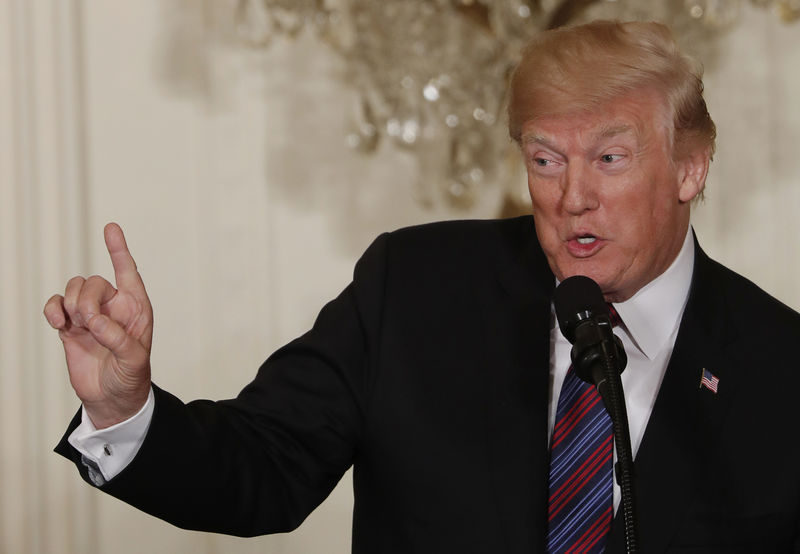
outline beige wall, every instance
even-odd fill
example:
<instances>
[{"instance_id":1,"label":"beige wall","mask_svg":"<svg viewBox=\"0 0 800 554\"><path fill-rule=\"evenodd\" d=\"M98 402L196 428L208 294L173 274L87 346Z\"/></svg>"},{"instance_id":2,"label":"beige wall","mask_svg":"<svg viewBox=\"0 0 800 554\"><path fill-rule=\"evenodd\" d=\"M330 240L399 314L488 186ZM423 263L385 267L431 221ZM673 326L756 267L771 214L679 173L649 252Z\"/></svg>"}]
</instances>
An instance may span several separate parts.
<instances>
[{"instance_id":1,"label":"beige wall","mask_svg":"<svg viewBox=\"0 0 800 554\"><path fill-rule=\"evenodd\" d=\"M50 451L78 405L68 385L58 339L40 316L42 303L74 274L110 273L102 242L102 225L110 219L122 223L155 305L156 325L153 365L156 382L184 398L233 396L270 351L307 328L321 305L347 284L354 260L378 232L407 224L452 217L490 217L495 211L496 192L468 214L421 210L411 199L414 165L405 155L388 149L366 159L344 147L345 109L352 93L336 80L337 59L308 38L295 43L276 42L266 54L231 48L219 39L210 22L232 11L234 0L141 0L137 2L0 0L0 391L0 553L255 552L266 553L349 552L350 504L349 477L296 534L244 540L180 531L82 485L73 469ZM795 308L800 308L800 222L800 102L800 27L781 27L761 13L723 40L728 52L706 78L710 106L721 134L705 205L698 208L694 222L704 248Z\"/></svg>"}]
</instances>

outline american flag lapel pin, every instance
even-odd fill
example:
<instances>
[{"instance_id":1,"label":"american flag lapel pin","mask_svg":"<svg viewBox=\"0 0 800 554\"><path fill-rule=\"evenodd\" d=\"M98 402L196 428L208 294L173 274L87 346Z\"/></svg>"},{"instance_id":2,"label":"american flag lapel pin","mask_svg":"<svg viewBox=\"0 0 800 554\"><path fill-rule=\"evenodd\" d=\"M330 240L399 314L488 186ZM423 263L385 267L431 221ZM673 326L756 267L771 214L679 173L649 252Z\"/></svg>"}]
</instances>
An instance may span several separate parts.
<instances>
[{"instance_id":1,"label":"american flag lapel pin","mask_svg":"<svg viewBox=\"0 0 800 554\"><path fill-rule=\"evenodd\" d=\"M700 384L699 388L705 387L711 391L715 394L718 392L719 378L718 378L705 368L702 368L702 372L701 377Z\"/></svg>"}]
</instances>

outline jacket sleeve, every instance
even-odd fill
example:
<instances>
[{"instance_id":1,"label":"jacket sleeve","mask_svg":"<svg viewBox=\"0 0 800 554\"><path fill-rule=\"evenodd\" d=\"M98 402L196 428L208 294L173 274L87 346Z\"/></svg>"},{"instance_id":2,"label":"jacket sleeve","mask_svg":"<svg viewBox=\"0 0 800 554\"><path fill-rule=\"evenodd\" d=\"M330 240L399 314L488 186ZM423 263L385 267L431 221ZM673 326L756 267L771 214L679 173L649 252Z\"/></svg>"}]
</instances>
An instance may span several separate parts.
<instances>
[{"instance_id":1,"label":"jacket sleeve","mask_svg":"<svg viewBox=\"0 0 800 554\"><path fill-rule=\"evenodd\" d=\"M356 458L368 405L369 390L376 373L388 235L381 235L356 264L353 282L321 311L311 330L274 353L260 368L254 380L234 399L216 402L201 400L186 403L154 385L155 405L151 426L139 452L125 470L101 487L103 491L178 527L245 536L287 531L296 528L315 507L324 500ZM55 450L75 462L83 478L92 483L77 451L65 440L80 420L78 414Z\"/></svg>"}]
</instances>

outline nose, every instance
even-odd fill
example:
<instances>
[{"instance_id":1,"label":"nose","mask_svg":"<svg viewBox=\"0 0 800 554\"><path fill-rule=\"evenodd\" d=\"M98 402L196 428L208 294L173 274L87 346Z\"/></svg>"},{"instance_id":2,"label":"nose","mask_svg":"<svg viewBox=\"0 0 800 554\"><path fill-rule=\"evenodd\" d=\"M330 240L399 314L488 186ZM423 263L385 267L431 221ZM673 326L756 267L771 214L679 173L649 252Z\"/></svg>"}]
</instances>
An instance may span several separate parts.
<instances>
[{"instance_id":1,"label":"nose","mask_svg":"<svg viewBox=\"0 0 800 554\"><path fill-rule=\"evenodd\" d=\"M595 188L591 179L590 169L583 164L573 162L568 165L562 176L562 181L561 185L562 193L562 205L564 210L568 213L574 215L579 215L587 211L593 210L599 208L599 203Z\"/></svg>"}]
</instances>

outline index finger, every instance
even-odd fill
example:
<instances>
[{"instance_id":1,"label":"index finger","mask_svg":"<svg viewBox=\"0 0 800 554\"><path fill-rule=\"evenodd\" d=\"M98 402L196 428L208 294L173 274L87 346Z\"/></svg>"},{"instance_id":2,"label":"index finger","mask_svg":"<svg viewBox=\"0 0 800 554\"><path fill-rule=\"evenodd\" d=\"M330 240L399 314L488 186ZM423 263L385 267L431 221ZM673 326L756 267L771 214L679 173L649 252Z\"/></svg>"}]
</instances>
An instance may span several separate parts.
<instances>
[{"instance_id":1,"label":"index finger","mask_svg":"<svg viewBox=\"0 0 800 554\"><path fill-rule=\"evenodd\" d=\"M124 235L121 228L115 223L108 223L104 229L104 236L107 249L111 258L112 264L114 270L117 289L145 293L143 282L138 272L136 264L128 249Z\"/></svg>"}]
</instances>

